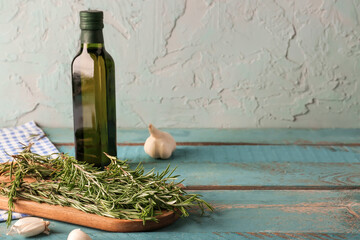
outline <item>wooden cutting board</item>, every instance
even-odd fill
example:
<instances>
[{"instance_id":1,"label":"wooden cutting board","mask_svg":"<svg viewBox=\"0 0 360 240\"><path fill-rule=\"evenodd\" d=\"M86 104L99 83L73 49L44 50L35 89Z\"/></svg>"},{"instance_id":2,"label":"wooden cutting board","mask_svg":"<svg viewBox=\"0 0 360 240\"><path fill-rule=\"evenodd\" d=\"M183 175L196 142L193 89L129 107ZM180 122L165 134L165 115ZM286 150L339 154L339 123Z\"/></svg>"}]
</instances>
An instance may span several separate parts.
<instances>
[{"instance_id":1,"label":"wooden cutting board","mask_svg":"<svg viewBox=\"0 0 360 240\"><path fill-rule=\"evenodd\" d=\"M52 205L44 203L39 203L27 200L17 199L14 203L14 212L17 212L54 220L70 223L112 232L138 232L155 230L169 225L176 221L180 215L172 211L163 211L162 214L157 216L158 222L151 221L147 221L144 226L142 219L132 220L117 219L86 213L71 207L63 207L59 205ZM4 209L8 210L8 198L0 196L0 209ZM34 182L37 180L30 178L24 178L24 181L29 182ZM0 176L0 182L9 180L8 177Z\"/></svg>"},{"instance_id":2,"label":"wooden cutting board","mask_svg":"<svg viewBox=\"0 0 360 240\"><path fill-rule=\"evenodd\" d=\"M171 211L164 211L161 215L157 216L158 222L151 221L147 221L144 226L142 220L129 220L117 219L86 213L71 207L64 207L57 205L51 205L43 203L38 203L31 201L18 199L14 202L15 212L23 213L31 215L79 225L98 229L106 231L117 232L132 232L149 231L161 228L169 225L176 221L179 217L179 215ZM8 198L0 196L0 209L4 209L8 210Z\"/></svg>"}]
</instances>

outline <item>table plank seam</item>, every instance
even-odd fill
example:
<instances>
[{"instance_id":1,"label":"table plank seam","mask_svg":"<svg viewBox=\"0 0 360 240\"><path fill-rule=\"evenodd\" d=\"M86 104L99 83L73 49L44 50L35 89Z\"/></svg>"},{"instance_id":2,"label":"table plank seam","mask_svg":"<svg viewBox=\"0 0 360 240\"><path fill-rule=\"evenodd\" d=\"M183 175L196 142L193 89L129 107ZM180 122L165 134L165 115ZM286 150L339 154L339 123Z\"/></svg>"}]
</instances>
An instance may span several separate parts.
<instances>
[{"instance_id":1,"label":"table plank seam","mask_svg":"<svg viewBox=\"0 0 360 240\"><path fill-rule=\"evenodd\" d=\"M338 147L359 147L360 143L348 143L326 142L314 142L316 143L309 142L305 142L283 143L266 143L246 142L177 142L176 144L179 146L313 146L317 146L322 147L320 146L329 147L333 146ZM117 143L117 146L143 146L144 142L135 143L131 142L125 142L123 143ZM56 146L74 146L74 143L70 142L71 143L59 142L54 142L55 147Z\"/></svg>"},{"instance_id":2,"label":"table plank seam","mask_svg":"<svg viewBox=\"0 0 360 240\"><path fill-rule=\"evenodd\" d=\"M357 185L353 186L346 185L336 186L285 186L287 185L279 186L259 186L255 185L251 186L231 185L189 185L182 188L185 190L321 190L327 191L330 190L360 190L360 186Z\"/></svg>"}]
</instances>

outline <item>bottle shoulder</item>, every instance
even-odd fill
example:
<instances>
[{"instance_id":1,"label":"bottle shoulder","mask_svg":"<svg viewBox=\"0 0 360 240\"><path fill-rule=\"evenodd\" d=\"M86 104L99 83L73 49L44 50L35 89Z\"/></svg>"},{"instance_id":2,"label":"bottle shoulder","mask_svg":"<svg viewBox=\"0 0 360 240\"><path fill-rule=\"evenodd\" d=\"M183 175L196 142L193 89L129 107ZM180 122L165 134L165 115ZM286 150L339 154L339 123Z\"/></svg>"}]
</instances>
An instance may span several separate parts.
<instances>
[{"instance_id":1,"label":"bottle shoulder","mask_svg":"<svg viewBox=\"0 0 360 240\"><path fill-rule=\"evenodd\" d=\"M104 56L102 57L107 58L113 60L112 56L108 53L104 47L100 48L81 48L75 56L74 59L80 56L88 55L93 56L99 57L100 56Z\"/></svg>"},{"instance_id":2,"label":"bottle shoulder","mask_svg":"<svg viewBox=\"0 0 360 240\"><path fill-rule=\"evenodd\" d=\"M82 48L76 55L73 59L72 62L72 67L77 67L75 66L81 65L92 64L94 61L94 59L92 58L90 53L82 51Z\"/></svg>"},{"instance_id":3,"label":"bottle shoulder","mask_svg":"<svg viewBox=\"0 0 360 240\"><path fill-rule=\"evenodd\" d=\"M76 61L79 57L81 55L81 51L80 49L74 57L72 61L72 65L75 63L73 62L77 62Z\"/></svg>"},{"instance_id":4,"label":"bottle shoulder","mask_svg":"<svg viewBox=\"0 0 360 240\"><path fill-rule=\"evenodd\" d=\"M98 49L88 49L82 48L74 58L72 61L72 69L87 68L94 65L99 63L98 61L102 58L101 62L105 62L107 68L114 68L115 66L114 61L112 57L104 48Z\"/></svg>"},{"instance_id":5,"label":"bottle shoulder","mask_svg":"<svg viewBox=\"0 0 360 240\"><path fill-rule=\"evenodd\" d=\"M105 50L104 52L104 56L105 60L108 64L114 65L114 61L111 55Z\"/></svg>"}]
</instances>

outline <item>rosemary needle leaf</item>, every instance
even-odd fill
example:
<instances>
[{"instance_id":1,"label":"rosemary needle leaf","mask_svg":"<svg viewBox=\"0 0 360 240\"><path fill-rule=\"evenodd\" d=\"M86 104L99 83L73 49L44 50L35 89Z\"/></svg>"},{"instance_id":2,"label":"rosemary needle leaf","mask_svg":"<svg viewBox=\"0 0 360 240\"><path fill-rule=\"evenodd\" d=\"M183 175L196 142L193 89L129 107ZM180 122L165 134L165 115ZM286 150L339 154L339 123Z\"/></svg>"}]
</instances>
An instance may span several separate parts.
<instances>
[{"instance_id":1,"label":"rosemary needle leaf","mask_svg":"<svg viewBox=\"0 0 360 240\"><path fill-rule=\"evenodd\" d=\"M179 175L173 175L176 168L170 171L170 165L163 171L157 174L154 169L145 173L144 166L140 163L133 171L127 162L104 153L110 160L110 164L102 171L90 164L77 161L74 157L64 154L41 156L30 151L32 145L24 146L23 152L13 156L14 161L0 164L0 176L10 176L9 181L0 183L0 195L8 197L8 215L7 224L10 225L15 202L17 198L25 199L41 203L45 203L54 205L69 206L85 212L113 218L126 219L142 219L144 224L148 221L157 221L156 217L163 210L176 211L185 216L189 215L187 208L198 205L203 213L205 208L213 211L212 206L200 198L199 194L187 194L178 184L174 182ZM23 178L32 178L38 180L34 182L26 182Z\"/></svg>"}]
</instances>

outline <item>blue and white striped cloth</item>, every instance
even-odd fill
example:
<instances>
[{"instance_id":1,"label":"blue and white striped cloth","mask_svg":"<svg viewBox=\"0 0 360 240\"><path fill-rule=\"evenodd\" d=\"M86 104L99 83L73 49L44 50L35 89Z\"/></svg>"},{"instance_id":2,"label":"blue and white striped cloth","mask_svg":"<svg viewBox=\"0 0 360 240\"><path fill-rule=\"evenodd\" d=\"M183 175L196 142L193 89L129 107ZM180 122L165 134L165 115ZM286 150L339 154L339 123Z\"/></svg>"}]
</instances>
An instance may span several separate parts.
<instances>
[{"instance_id":1,"label":"blue and white striped cloth","mask_svg":"<svg viewBox=\"0 0 360 240\"><path fill-rule=\"evenodd\" d=\"M45 133L32 121L27 123L20 126L10 128L6 128L0 129L0 162L4 162L12 160L11 154L12 155L16 154L22 151L23 147L29 145L27 144L34 143L30 150L33 152L42 155L48 155L54 153L59 153L56 148L45 135Z\"/></svg>"},{"instance_id":2,"label":"blue and white striped cloth","mask_svg":"<svg viewBox=\"0 0 360 240\"><path fill-rule=\"evenodd\" d=\"M24 146L26 146L32 143L31 151L38 154L43 155L49 155L53 153L59 153L59 152L46 136L44 132L33 121L27 123L20 126L10 128L6 128L0 129L0 163L2 162L11 161L12 159L11 155L14 155L22 151ZM0 210L0 221L6 221L7 217L7 210ZM21 217L26 216L25 214L13 213L13 220Z\"/></svg>"},{"instance_id":3,"label":"blue and white striped cloth","mask_svg":"<svg viewBox=\"0 0 360 240\"><path fill-rule=\"evenodd\" d=\"M8 215L7 210L0 210L0 222L2 222L7 221ZM12 219L18 219L23 217L28 216L28 215L20 213L17 213L13 212L12 215Z\"/></svg>"}]
</instances>

